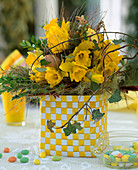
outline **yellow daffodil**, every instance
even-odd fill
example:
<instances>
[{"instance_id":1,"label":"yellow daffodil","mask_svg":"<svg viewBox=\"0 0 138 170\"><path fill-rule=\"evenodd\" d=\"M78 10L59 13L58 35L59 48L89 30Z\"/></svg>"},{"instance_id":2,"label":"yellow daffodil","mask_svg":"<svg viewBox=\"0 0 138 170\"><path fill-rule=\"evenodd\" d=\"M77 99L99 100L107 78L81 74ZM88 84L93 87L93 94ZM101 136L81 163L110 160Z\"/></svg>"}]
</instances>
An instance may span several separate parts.
<instances>
[{"instance_id":1,"label":"yellow daffodil","mask_svg":"<svg viewBox=\"0 0 138 170\"><path fill-rule=\"evenodd\" d=\"M50 28L50 27L54 26L58 26L57 22L57 18L53 19L48 23L50 24L46 24L43 28L45 30L49 30Z\"/></svg>"},{"instance_id":2,"label":"yellow daffodil","mask_svg":"<svg viewBox=\"0 0 138 170\"><path fill-rule=\"evenodd\" d=\"M54 53L59 53L67 49L69 45L69 43L67 42L64 43L59 45L57 44L64 42L64 41L68 41L70 38L68 33L70 26L70 22L65 23L65 19L63 18L62 22L61 27L56 23L57 21L57 19L54 20L50 23L45 26L44 27L45 31L46 30L45 34L47 39L48 39L48 47L53 49L50 50ZM57 45L59 46L56 46ZM54 47L55 46L57 47ZM53 47L55 48L52 48Z\"/></svg>"},{"instance_id":3,"label":"yellow daffodil","mask_svg":"<svg viewBox=\"0 0 138 170\"><path fill-rule=\"evenodd\" d=\"M75 59L76 63L80 65L90 66L91 64L91 58L90 60L89 55L90 51L80 51L80 52L76 54Z\"/></svg>"},{"instance_id":4,"label":"yellow daffodil","mask_svg":"<svg viewBox=\"0 0 138 170\"><path fill-rule=\"evenodd\" d=\"M68 74L62 71L60 71L56 69L51 67L47 67L46 73L45 76L46 81L47 79L48 85L49 83L51 88L52 88L56 85L60 83L63 78L63 77L67 77L68 75Z\"/></svg>"},{"instance_id":5,"label":"yellow daffodil","mask_svg":"<svg viewBox=\"0 0 138 170\"><path fill-rule=\"evenodd\" d=\"M80 65L75 62L64 62L66 63L62 62L59 68L64 71L67 72L69 72L71 81L75 80L77 82L81 81L85 76L86 72L87 73L86 69L87 71L87 67Z\"/></svg>"},{"instance_id":6,"label":"yellow daffodil","mask_svg":"<svg viewBox=\"0 0 138 170\"><path fill-rule=\"evenodd\" d=\"M92 36L88 39L91 41L96 40L98 43L98 35L94 35L92 34L96 34L96 33L93 29L89 28L88 27L87 36L88 36L92 35L94 36Z\"/></svg>"},{"instance_id":7,"label":"yellow daffodil","mask_svg":"<svg viewBox=\"0 0 138 170\"><path fill-rule=\"evenodd\" d=\"M86 70L78 66L74 66L71 74L70 75L71 81L75 80L77 82L81 81L85 76L85 74L88 72Z\"/></svg>"},{"instance_id":8,"label":"yellow daffodil","mask_svg":"<svg viewBox=\"0 0 138 170\"><path fill-rule=\"evenodd\" d=\"M86 51L90 49L94 49L95 46L93 42L88 41L84 41L82 42L76 47L75 48L74 52L70 55L74 56L81 51Z\"/></svg>"},{"instance_id":9,"label":"yellow daffodil","mask_svg":"<svg viewBox=\"0 0 138 170\"><path fill-rule=\"evenodd\" d=\"M40 55L43 53L40 49L37 49L36 51L33 52L28 52L28 55L26 59L26 64L30 66L34 63L34 65L39 65L40 58L38 60L36 60L37 58ZM34 63L34 61L36 62ZM36 61L35 61L36 60Z\"/></svg>"},{"instance_id":10,"label":"yellow daffodil","mask_svg":"<svg viewBox=\"0 0 138 170\"><path fill-rule=\"evenodd\" d=\"M41 68L41 66L35 65L32 67L32 69L29 74L30 75L30 79L36 81L37 82L41 82L45 80L45 73L47 72L43 71L45 72L40 72L35 69L40 68Z\"/></svg>"}]
</instances>

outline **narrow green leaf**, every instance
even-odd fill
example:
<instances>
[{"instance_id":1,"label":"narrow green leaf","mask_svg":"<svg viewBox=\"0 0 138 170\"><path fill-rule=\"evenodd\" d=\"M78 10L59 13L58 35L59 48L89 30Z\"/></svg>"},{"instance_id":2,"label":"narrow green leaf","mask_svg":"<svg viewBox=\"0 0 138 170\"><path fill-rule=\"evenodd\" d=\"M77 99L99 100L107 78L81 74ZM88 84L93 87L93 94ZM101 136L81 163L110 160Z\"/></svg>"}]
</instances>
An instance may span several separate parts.
<instances>
[{"instance_id":1,"label":"narrow green leaf","mask_svg":"<svg viewBox=\"0 0 138 170\"><path fill-rule=\"evenodd\" d=\"M38 68L37 66L36 70L39 72L43 72L47 70L46 68Z\"/></svg>"},{"instance_id":2,"label":"narrow green leaf","mask_svg":"<svg viewBox=\"0 0 138 170\"><path fill-rule=\"evenodd\" d=\"M27 44L30 48L31 47L31 43L28 41L26 41L26 46Z\"/></svg>"}]
</instances>

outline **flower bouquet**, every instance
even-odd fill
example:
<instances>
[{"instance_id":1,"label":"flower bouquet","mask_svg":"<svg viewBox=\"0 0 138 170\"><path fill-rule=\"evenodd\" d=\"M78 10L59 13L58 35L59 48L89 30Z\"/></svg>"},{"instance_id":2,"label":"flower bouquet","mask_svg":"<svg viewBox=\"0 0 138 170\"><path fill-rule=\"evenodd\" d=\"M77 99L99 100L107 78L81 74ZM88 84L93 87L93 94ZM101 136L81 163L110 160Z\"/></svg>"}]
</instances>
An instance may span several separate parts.
<instances>
[{"instance_id":1,"label":"flower bouquet","mask_svg":"<svg viewBox=\"0 0 138 170\"><path fill-rule=\"evenodd\" d=\"M63 16L59 19L55 18L42 27L46 35L37 40L33 35L30 41L31 42L23 40L20 44L29 51L26 60L27 67L13 67L8 71L2 70L2 76L0 79L0 93L7 92L14 93L13 99L25 96L29 97L42 96L40 110L41 108L41 149L44 150L46 146L50 150L54 150L55 145L65 145L65 143L71 146L71 143L77 147L86 145L85 151L86 153L98 138L100 132L107 130L106 129L107 97L110 103L119 101L123 98L121 92L125 93L131 86L131 90L137 90L137 57L137 53L133 56L123 50L128 47L137 49L136 44L138 40L127 34L120 32L107 32L103 20L95 21L93 17L81 15L73 17L66 21ZM125 37L129 36L133 40L133 44L127 44ZM48 152L48 154L61 154L61 146L53 153ZM109 39L110 33L116 36L120 35L122 38ZM87 132L87 137L83 136L83 142L78 144L83 133ZM69 156L73 156L71 151L69 155L64 152L69 148L63 147L62 149L65 155ZM78 133L80 133L79 136L72 136L69 138L70 135ZM92 156L89 153L80 155L81 156ZM54 129L58 135L54 136ZM65 139L70 139L69 144ZM105 93L109 94L105 98ZM91 142L91 137L95 140ZM45 144L46 139L49 144ZM72 120L78 116L78 119ZM47 127L51 132L47 131ZM79 156L77 152L75 156ZM66 141L61 141L61 138ZM75 149L70 148L70 149L74 151ZM132 72L136 74L131 75ZM87 119L89 118L92 123ZM67 114L69 111L69 117ZM56 143L54 140L56 137ZM52 142L53 149L51 146ZM64 134L59 134L63 132Z\"/></svg>"}]
</instances>

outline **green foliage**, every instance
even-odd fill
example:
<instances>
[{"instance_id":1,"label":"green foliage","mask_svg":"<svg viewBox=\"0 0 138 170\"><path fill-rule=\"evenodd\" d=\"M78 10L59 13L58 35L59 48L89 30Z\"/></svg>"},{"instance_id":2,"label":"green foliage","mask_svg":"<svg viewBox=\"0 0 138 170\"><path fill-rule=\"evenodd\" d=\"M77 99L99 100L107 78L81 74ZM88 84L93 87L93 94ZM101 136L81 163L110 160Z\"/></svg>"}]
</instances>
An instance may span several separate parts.
<instances>
[{"instance_id":1,"label":"green foliage","mask_svg":"<svg viewBox=\"0 0 138 170\"><path fill-rule=\"evenodd\" d=\"M95 82L91 81L91 85L90 89L93 91L96 91L99 87L99 85Z\"/></svg>"},{"instance_id":2,"label":"green foliage","mask_svg":"<svg viewBox=\"0 0 138 170\"><path fill-rule=\"evenodd\" d=\"M47 128L52 132L54 132L52 128L55 126L55 123L52 122L52 120L47 120Z\"/></svg>"},{"instance_id":3,"label":"green foliage","mask_svg":"<svg viewBox=\"0 0 138 170\"><path fill-rule=\"evenodd\" d=\"M128 86L138 86L138 58L137 56L134 60L130 60L127 65L126 68L125 76L125 80L124 84L121 85L125 86L123 85Z\"/></svg>"},{"instance_id":4,"label":"green foliage","mask_svg":"<svg viewBox=\"0 0 138 170\"><path fill-rule=\"evenodd\" d=\"M77 129L80 130L82 130L82 128L80 124L80 122L79 124L76 120L72 125L70 121L69 121L66 128L63 129L63 130L65 134L65 136L69 136L71 133L75 134Z\"/></svg>"},{"instance_id":5,"label":"green foliage","mask_svg":"<svg viewBox=\"0 0 138 170\"><path fill-rule=\"evenodd\" d=\"M109 103L119 102L121 99L121 94L120 96L121 91L118 89L116 89L112 96L108 99Z\"/></svg>"},{"instance_id":6,"label":"green foliage","mask_svg":"<svg viewBox=\"0 0 138 170\"><path fill-rule=\"evenodd\" d=\"M92 112L92 120L94 120L96 122L100 120L105 114L106 113L101 113L99 109L94 109Z\"/></svg>"},{"instance_id":7,"label":"green foliage","mask_svg":"<svg viewBox=\"0 0 138 170\"><path fill-rule=\"evenodd\" d=\"M52 62L48 62L44 59L42 59L41 61L40 59L41 66L46 66Z\"/></svg>"},{"instance_id":8,"label":"green foliage","mask_svg":"<svg viewBox=\"0 0 138 170\"><path fill-rule=\"evenodd\" d=\"M46 40L44 39L41 40L39 39L36 40L34 34L31 38L30 42L27 40L21 40L23 41L19 44L24 48L25 48L29 50L34 50L38 48L41 50L43 50L46 46Z\"/></svg>"},{"instance_id":9,"label":"green foliage","mask_svg":"<svg viewBox=\"0 0 138 170\"><path fill-rule=\"evenodd\" d=\"M40 68L38 67L35 69L39 72L43 72L47 70L46 68Z\"/></svg>"},{"instance_id":10,"label":"green foliage","mask_svg":"<svg viewBox=\"0 0 138 170\"><path fill-rule=\"evenodd\" d=\"M115 39L111 41L116 45L121 44L119 43L125 42L125 41L121 39L117 40Z\"/></svg>"}]
</instances>

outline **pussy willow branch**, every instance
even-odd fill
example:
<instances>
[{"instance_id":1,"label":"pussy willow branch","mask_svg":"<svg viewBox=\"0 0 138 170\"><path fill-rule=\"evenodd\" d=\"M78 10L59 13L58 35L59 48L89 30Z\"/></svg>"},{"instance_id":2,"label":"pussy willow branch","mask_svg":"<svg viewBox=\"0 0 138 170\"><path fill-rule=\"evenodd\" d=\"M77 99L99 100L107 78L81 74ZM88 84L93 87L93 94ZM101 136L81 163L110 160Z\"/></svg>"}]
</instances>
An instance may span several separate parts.
<instances>
[{"instance_id":1,"label":"pussy willow branch","mask_svg":"<svg viewBox=\"0 0 138 170\"><path fill-rule=\"evenodd\" d=\"M48 51L58 46L67 42L68 42L76 40L80 40L86 38L92 37L92 36L106 33L117 34L121 34L129 37L133 39L133 40L138 42L138 40L128 34L121 32L100 32L87 36L78 38L70 39L66 41L64 41L50 48L49 48L35 59L31 66L31 71L32 69L32 68L35 62L39 59L41 55L45 55Z\"/></svg>"}]
</instances>

